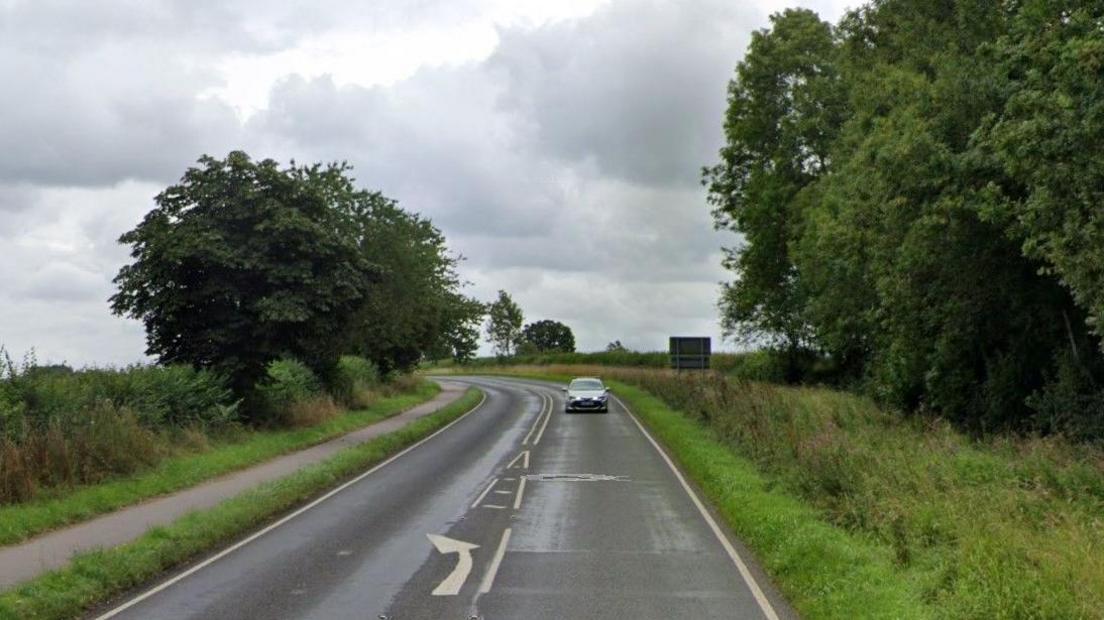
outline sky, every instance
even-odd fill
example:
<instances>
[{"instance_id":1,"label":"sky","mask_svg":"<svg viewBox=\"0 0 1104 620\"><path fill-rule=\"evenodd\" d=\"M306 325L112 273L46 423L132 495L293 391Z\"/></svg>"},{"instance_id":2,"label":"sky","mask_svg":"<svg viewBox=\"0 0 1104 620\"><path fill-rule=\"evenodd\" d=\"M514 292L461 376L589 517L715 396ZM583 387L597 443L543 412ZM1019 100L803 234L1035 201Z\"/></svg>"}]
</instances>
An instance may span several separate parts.
<instances>
[{"instance_id":1,"label":"sky","mask_svg":"<svg viewBox=\"0 0 1104 620\"><path fill-rule=\"evenodd\" d=\"M837 0L668 0L405 0L281 2L277 0L0 0L0 287L0 343L16 358L33 348L39 362L121 366L146 360L142 324L110 314L114 275L128 260L128 249L116 241L153 207L152 199L205 153L221 158L234 149L285 162L347 161L362 188L377 190L431 219L460 256L468 294L488 302L503 288L520 304L527 321L560 320L573 328L579 350L599 350L615 339L637 350L662 350L669 335L706 335L722 346L716 303L720 283L731 277L720 265L722 248L738 242L733 232L714 231L699 172L718 158L727 84L755 29L766 27L770 13L802 5L833 21L856 3Z\"/></svg>"}]
</instances>

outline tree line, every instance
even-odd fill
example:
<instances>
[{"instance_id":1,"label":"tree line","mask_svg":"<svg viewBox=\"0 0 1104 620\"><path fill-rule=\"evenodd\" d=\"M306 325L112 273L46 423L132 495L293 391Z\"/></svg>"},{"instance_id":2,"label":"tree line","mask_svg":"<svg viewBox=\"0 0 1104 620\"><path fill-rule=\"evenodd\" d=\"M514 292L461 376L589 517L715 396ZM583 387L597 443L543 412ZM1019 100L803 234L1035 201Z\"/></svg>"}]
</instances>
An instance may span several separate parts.
<instances>
[{"instance_id":1,"label":"tree line","mask_svg":"<svg viewBox=\"0 0 1104 620\"><path fill-rule=\"evenodd\" d=\"M504 290L493 303L485 304L465 294L457 269L461 258L449 252L444 235L425 217L401 209L396 201L380 193L357 188L345 163L282 166L272 159L257 161L237 150L222 160L206 155L154 199L155 206L134 229L121 236L120 242L131 247L131 262L120 269L110 303L114 313L143 321L147 336L147 353L164 365L182 364L219 373L250 410L259 410L275 362L292 359L333 389L341 382L340 361L368 360L383 375L411 370L423 360L452 359L462 364L475 356L485 315L488 337L498 353L575 351L574 333L559 321L543 320L522 326L522 311Z\"/></svg>"},{"instance_id":2,"label":"tree line","mask_svg":"<svg viewBox=\"0 0 1104 620\"><path fill-rule=\"evenodd\" d=\"M558 321L546 319L523 325L523 311L506 291L500 290L495 301L489 304L487 308L488 318L486 326L486 334L498 358L541 353L571 353L575 351L575 341L573 332L568 326Z\"/></svg>"},{"instance_id":3,"label":"tree line","mask_svg":"<svg viewBox=\"0 0 1104 620\"><path fill-rule=\"evenodd\" d=\"M409 370L430 352L466 360L476 353L484 305L463 293L457 267L460 258L448 252L444 236L424 217L405 211L383 194L356 188L347 164L281 166L273 160L254 161L244 152L231 152L224 160L205 156L176 183L154 197L155 208L119 241L130 246L132 262L122 267L115 279L118 291L110 300L114 313L143 321L147 335L147 352L163 364L184 364L217 372L227 377L234 392L249 401L273 362L286 358L298 360L329 384L343 355L361 356L373 363L384 374Z\"/></svg>"},{"instance_id":4,"label":"tree line","mask_svg":"<svg viewBox=\"0 0 1104 620\"><path fill-rule=\"evenodd\" d=\"M1099 436L1104 430L1104 358L1101 347L1104 302L1104 167L1099 146L1104 136L1104 4L1070 0L874 0L830 24L808 10L789 10L772 17L770 27L756 33L729 86L724 143L718 162L703 172L717 226L739 232L740 242L726 251L725 264L736 277L723 287L720 306L725 331L776 350L792 381L815 376L858 385L901 409L930 411L977 429L1012 428Z\"/></svg>"}]
</instances>

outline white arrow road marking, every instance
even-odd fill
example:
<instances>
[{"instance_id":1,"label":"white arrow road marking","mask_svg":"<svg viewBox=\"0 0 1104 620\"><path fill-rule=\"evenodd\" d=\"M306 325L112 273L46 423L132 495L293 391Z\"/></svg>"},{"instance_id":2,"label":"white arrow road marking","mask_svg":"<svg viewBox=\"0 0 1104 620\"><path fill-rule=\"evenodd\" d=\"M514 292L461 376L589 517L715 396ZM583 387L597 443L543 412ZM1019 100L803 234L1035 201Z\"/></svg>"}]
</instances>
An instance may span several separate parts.
<instances>
[{"instance_id":1,"label":"white arrow road marking","mask_svg":"<svg viewBox=\"0 0 1104 620\"><path fill-rule=\"evenodd\" d=\"M510 469L517 465L519 460L523 460L522 461L521 469L529 469L529 450L525 450L516 457L507 465L507 469Z\"/></svg>"},{"instance_id":2,"label":"white arrow road marking","mask_svg":"<svg viewBox=\"0 0 1104 620\"><path fill-rule=\"evenodd\" d=\"M434 534L427 534L428 538L438 551L443 554L456 553L458 557L457 564L451 573L433 590L432 595L437 596L450 596L458 594L471 571L473 563L471 551L479 547L478 545Z\"/></svg>"}]
</instances>

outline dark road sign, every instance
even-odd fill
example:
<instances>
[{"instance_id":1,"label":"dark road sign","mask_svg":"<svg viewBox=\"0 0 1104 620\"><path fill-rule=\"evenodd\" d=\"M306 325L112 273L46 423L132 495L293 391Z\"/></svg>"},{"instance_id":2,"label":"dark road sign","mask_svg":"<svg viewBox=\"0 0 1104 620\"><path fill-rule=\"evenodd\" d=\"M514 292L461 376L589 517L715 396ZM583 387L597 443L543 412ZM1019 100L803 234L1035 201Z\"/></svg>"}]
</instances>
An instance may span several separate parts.
<instances>
[{"instance_id":1,"label":"dark road sign","mask_svg":"<svg viewBox=\"0 0 1104 620\"><path fill-rule=\"evenodd\" d=\"M710 368L711 342L710 337L669 337L669 350L672 368L680 370L685 369L706 369Z\"/></svg>"}]
</instances>

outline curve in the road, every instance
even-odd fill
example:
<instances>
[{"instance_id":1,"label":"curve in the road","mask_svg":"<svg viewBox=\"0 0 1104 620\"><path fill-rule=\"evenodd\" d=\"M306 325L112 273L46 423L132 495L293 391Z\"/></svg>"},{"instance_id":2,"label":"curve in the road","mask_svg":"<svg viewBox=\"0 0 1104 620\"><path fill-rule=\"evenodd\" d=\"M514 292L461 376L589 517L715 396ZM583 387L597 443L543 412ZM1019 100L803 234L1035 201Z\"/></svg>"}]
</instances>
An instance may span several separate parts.
<instances>
[{"instance_id":1,"label":"curve in the road","mask_svg":"<svg viewBox=\"0 0 1104 620\"><path fill-rule=\"evenodd\" d=\"M437 433L279 521L110 610L99 618L526 618L773 618L792 615L768 584L760 582L670 460L630 413L617 401L609 414L564 414L560 390L548 384L509 378L449 378L481 388L486 397L479 407Z\"/></svg>"}]
</instances>

